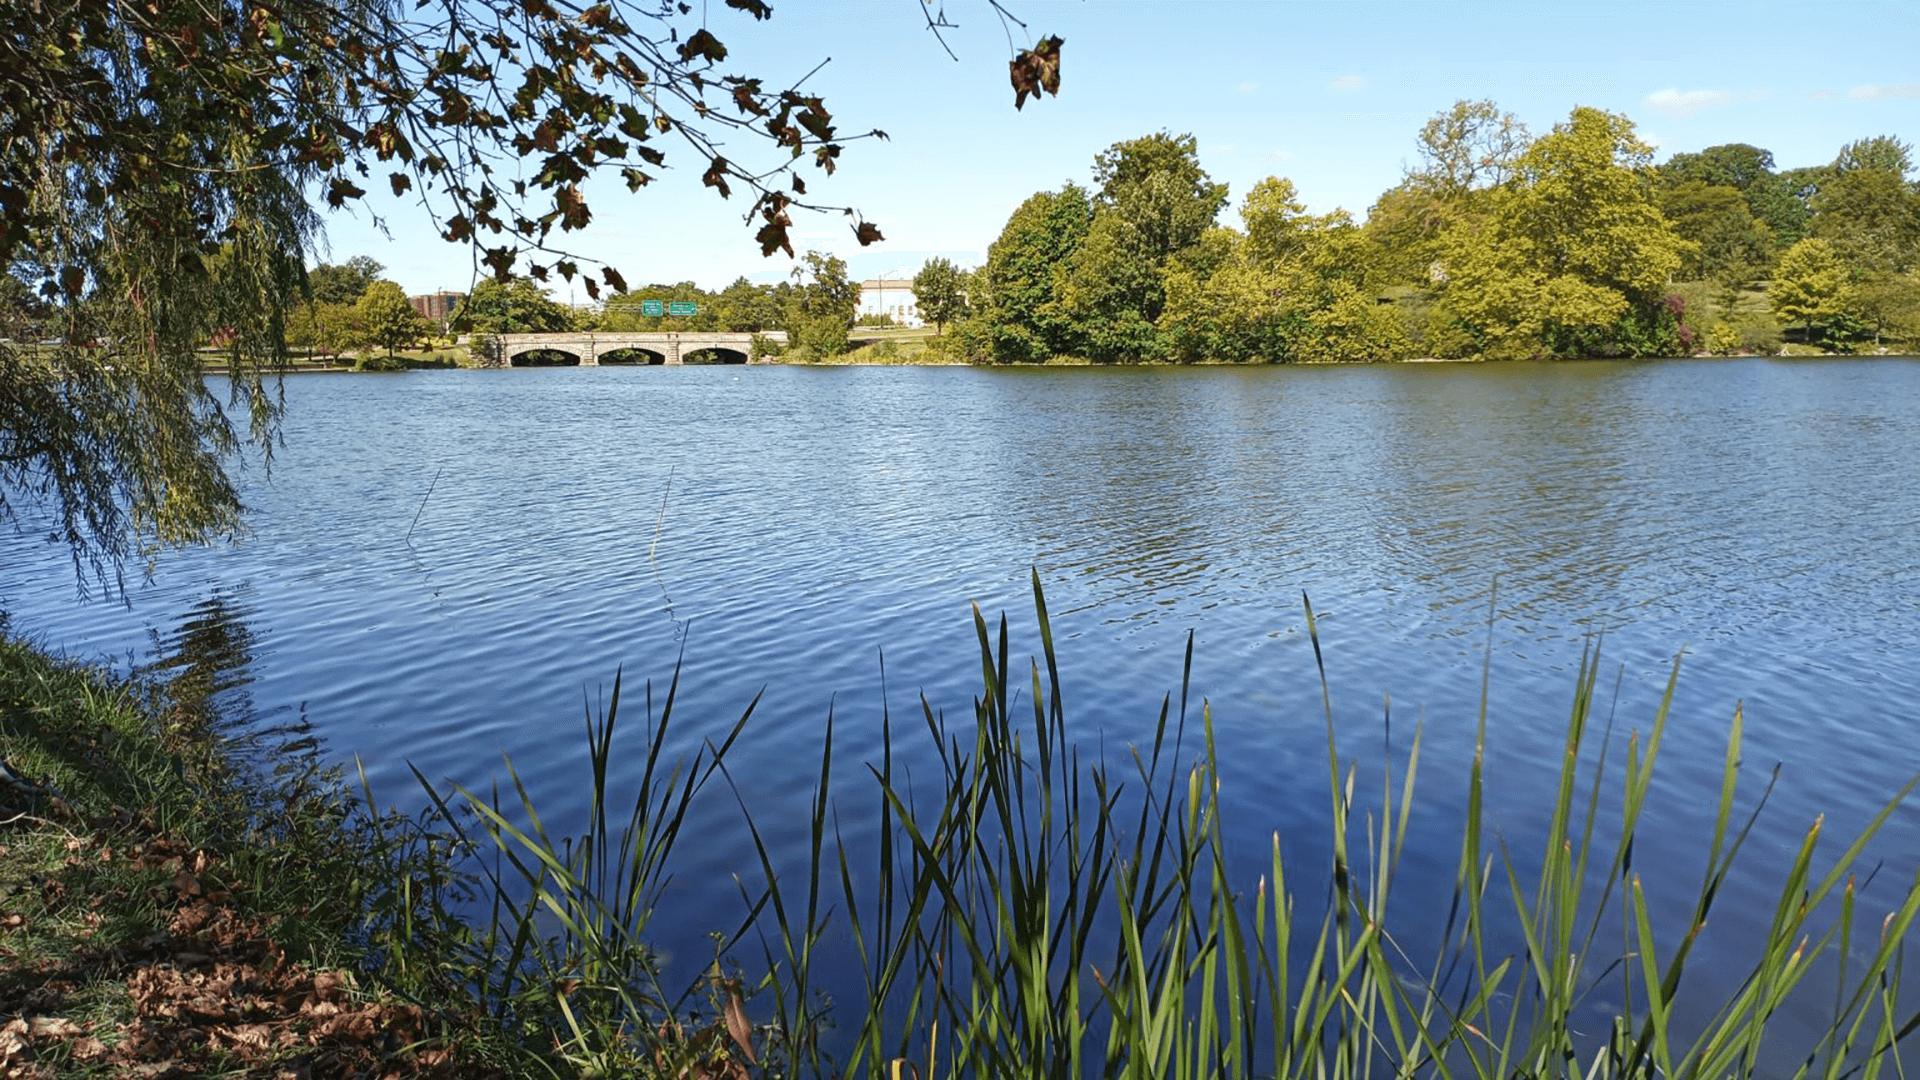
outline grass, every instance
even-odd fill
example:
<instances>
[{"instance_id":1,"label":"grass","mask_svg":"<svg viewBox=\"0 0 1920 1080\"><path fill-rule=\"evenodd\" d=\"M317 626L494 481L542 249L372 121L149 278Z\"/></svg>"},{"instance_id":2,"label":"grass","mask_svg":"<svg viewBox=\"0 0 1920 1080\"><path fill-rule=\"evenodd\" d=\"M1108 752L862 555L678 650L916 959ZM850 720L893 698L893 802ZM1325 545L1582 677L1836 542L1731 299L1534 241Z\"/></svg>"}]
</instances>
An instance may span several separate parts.
<instances>
[{"instance_id":1,"label":"grass","mask_svg":"<svg viewBox=\"0 0 1920 1080\"><path fill-rule=\"evenodd\" d=\"M1546 835L1508 837L1486 827L1480 752L1464 778L1467 808L1447 925L1438 942L1404 935L1390 898L1416 804L1421 739L1383 763L1378 793L1355 792L1360 762L1337 753L1325 672L1328 865L1288 866L1275 836L1259 881L1231 879L1230 834L1218 801L1211 711L1190 708L1187 686L1163 703L1153 738L1119 763L1086 759L1070 739L1045 601L1034 582L1041 657L1016 670L1004 617L995 629L976 613L982 681L971 724L955 728L926 704L902 730L886 717L881 755L851 792L835 790L834 717L828 716L804 854L774 851L748 815L740 822L758 854L759 882L742 886L741 920L714 930L715 963L688 986L665 986L645 931L688 808L709 794L752 710L686 763L660 759L676 691L648 700L640 796L610 817L605 783L620 695L588 723L590 814L567 830L543 814L513 773L513 796L428 786L441 823L490 863L491 916L461 961L478 1001L526 1032L524 1073L726 1075L1367 1078L1815 1076L1831 1080L1903 1075L1898 1047L1920 1024L1901 994L1905 942L1920 906L1920 879L1906 883L1891 910L1865 912L1853 869L1910 784L1826 861L1816 821L1798 851L1763 853L1779 897L1765 937L1725 1000L1704 1000L1692 959L1766 800L1740 795L1741 717L1731 720L1707 858L1687 922L1656 927L1634 849L1667 725L1667 705L1622 747L1593 719L1600 657L1590 653L1577 677ZM1796 1045L1774 1021L1785 1001L1832 995L1826 1024ZM837 841L837 821L851 813L879 823L878 845L855 852ZM939 775L910 778L895 766L895 744L919 738ZM1603 985L1622 1003L1602 1031L1576 1026L1590 996ZM856 968L858 993L828 1008L823 993Z\"/></svg>"},{"instance_id":2,"label":"grass","mask_svg":"<svg viewBox=\"0 0 1920 1080\"><path fill-rule=\"evenodd\" d=\"M486 1057L454 1049L473 1029L443 1001L424 1005L397 982L376 980L367 962L367 931L391 909L390 879L406 870L369 843L354 801L339 779L283 756L279 775L256 772L234 752L207 701L207 671L188 668L170 683L120 678L51 657L16 639L0 639L0 752L21 782L0 784L0 1076L36 1077L349 1075L378 1071L401 1078L491 1074ZM290 742L306 733L282 730Z\"/></svg>"},{"instance_id":3,"label":"grass","mask_svg":"<svg viewBox=\"0 0 1920 1080\"><path fill-rule=\"evenodd\" d=\"M444 345L437 347L398 351L390 355L380 350L366 350L359 353L355 362L358 370L377 371L406 370L422 368L474 367L479 365L465 345Z\"/></svg>"},{"instance_id":4,"label":"grass","mask_svg":"<svg viewBox=\"0 0 1920 1080\"><path fill-rule=\"evenodd\" d=\"M1289 862L1274 836L1252 881L1238 878L1240 824L1223 819L1211 711L1183 686L1163 701L1150 738L1109 762L1071 741L1046 601L1034 579L1039 656L1016 664L1008 622L975 615L981 682L971 718L956 724L924 702L905 721L883 715L880 756L852 774L835 757L836 716L827 715L802 850L781 850L759 830L726 763L751 729L753 705L678 761L677 680L636 694L617 676L608 702L585 717L585 815L557 821L504 762L504 785L420 783L429 808L415 820L345 815L337 782L307 782L290 810L238 815L206 800L232 788L211 760L181 754L149 709L90 675L5 653L7 745L75 804L161 807L150 822L64 824L41 808L7 842L8 912L59 929L43 941L8 930L0 1012L13 1019L63 1018L85 1032L121 1030L152 994L133 980L70 977L54 1013L30 1003L52 972L96 965L100 938L139 943L162 931L198 947L209 934L177 922L213 895L286 953L340 964L340 982L308 983L303 1000L347 993L368 1007L399 1008L420 1041L390 1058L424 1068L497 1069L512 1076L783 1077L1276 1077L1288 1080L1779 1077L1860 1080L1905 1075L1900 1048L1920 1024L1902 982L1920 875L1870 907L1855 870L1911 783L1838 847L1814 821L1796 851L1748 851L1766 797L1741 790L1742 716L1732 715L1697 886L1683 921L1661 923L1634 853L1662 752L1678 664L1646 729L1618 738L1596 708L1600 656L1591 650L1575 679L1547 825L1539 836L1504 835L1486 824L1484 706L1458 827L1459 853L1443 931L1392 898L1422 789L1421 736L1367 758L1340 753L1324 666L1324 861ZM711 960L673 983L649 932L689 824L711 799L736 804L758 871L738 876L739 912L711 927ZM1719 906L1770 878L1778 899L1736 978L1705 947ZM877 822L877 843L841 844L840 820ZM47 879L106 902L47 906ZM1823 1009L1820 1025L1780 1024L1787 1002ZM50 1061L81 1038L44 1034L28 1041ZM80 715L104 717L114 736L75 740ZM1618 1003L1601 1027L1582 1019L1600 990ZM642 753L616 750L638 711ZM213 1039L209 1065L249 1064ZM73 767L95 751L115 755L109 769Z\"/></svg>"}]
</instances>

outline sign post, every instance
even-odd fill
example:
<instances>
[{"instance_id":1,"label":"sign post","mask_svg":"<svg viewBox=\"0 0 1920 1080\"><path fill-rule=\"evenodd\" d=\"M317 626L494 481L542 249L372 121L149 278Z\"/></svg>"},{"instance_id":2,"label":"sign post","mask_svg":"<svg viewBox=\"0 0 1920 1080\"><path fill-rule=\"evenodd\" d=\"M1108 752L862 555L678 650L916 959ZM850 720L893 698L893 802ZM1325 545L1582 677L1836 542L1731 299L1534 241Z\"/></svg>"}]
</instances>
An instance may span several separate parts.
<instances>
[{"instance_id":1,"label":"sign post","mask_svg":"<svg viewBox=\"0 0 1920 1080\"><path fill-rule=\"evenodd\" d=\"M689 316L697 314L697 302L672 302L667 305L668 314L679 316Z\"/></svg>"},{"instance_id":2,"label":"sign post","mask_svg":"<svg viewBox=\"0 0 1920 1080\"><path fill-rule=\"evenodd\" d=\"M641 309L643 317L658 317L663 315L663 303L659 300L642 300Z\"/></svg>"}]
</instances>

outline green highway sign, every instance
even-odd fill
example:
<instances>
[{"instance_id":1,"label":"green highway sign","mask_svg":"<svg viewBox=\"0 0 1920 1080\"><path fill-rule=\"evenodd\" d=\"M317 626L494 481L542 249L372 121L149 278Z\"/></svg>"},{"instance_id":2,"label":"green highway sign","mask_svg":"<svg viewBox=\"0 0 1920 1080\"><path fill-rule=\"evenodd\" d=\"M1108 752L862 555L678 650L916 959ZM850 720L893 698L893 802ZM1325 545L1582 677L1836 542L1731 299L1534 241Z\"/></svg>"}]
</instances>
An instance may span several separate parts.
<instances>
[{"instance_id":1,"label":"green highway sign","mask_svg":"<svg viewBox=\"0 0 1920 1080\"><path fill-rule=\"evenodd\" d=\"M668 313L672 315L693 315L697 313L697 302L670 302L668 306Z\"/></svg>"},{"instance_id":2,"label":"green highway sign","mask_svg":"<svg viewBox=\"0 0 1920 1080\"><path fill-rule=\"evenodd\" d=\"M641 307L643 316L655 317L663 315L663 306L662 301L656 300L642 300Z\"/></svg>"}]
</instances>

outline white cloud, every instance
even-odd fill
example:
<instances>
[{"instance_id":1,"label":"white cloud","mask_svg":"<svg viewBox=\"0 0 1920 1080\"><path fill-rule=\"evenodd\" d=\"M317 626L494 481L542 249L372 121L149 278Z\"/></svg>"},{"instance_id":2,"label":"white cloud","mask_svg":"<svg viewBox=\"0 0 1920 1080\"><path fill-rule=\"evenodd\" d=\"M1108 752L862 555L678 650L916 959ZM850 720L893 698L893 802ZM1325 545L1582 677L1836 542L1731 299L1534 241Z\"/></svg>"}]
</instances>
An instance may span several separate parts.
<instances>
[{"instance_id":1,"label":"white cloud","mask_svg":"<svg viewBox=\"0 0 1920 1080\"><path fill-rule=\"evenodd\" d=\"M1249 81L1243 81L1237 85L1236 92L1244 94L1253 92L1258 90L1260 86L1259 82Z\"/></svg>"},{"instance_id":2,"label":"white cloud","mask_svg":"<svg viewBox=\"0 0 1920 1080\"><path fill-rule=\"evenodd\" d=\"M1736 96L1724 90L1696 90L1683 92L1673 88L1666 88L1648 95L1643 99L1646 106L1659 113L1682 117L1689 116L1703 108L1724 106L1736 100Z\"/></svg>"},{"instance_id":3,"label":"white cloud","mask_svg":"<svg viewBox=\"0 0 1920 1080\"><path fill-rule=\"evenodd\" d=\"M1846 93L1850 99L1863 100L1920 99L1920 83L1905 83L1888 86L1873 84L1864 84L1853 87Z\"/></svg>"},{"instance_id":4,"label":"white cloud","mask_svg":"<svg viewBox=\"0 0 1920 1080\"><path fill-rule=\"evenodd\" d=\"M1365 89L1369 82L1365 76L1354 74L1340 76L1330 81L1328 86L1336 91L1349 92Z\"/></svg>"},{"instance_id":5,"label":"white cloud","mask_svg":"<svg viewBox=\"0 0 1920 1080\"><path fill-rule=\"evenodd\" d=\"M1814 91L1809 94L1810 100L1826 100L1836 96L1835 91L1828 89L1820 89Z\"/></svg>"},{"instance_id":6,"label":"white cloud","mask_svg":"<svg viewBox=\"0 0 1920 1080\"><path fill-rule=\"evenodd\" d=\"M1295 160L1295 154L1289 151L1282 149L1274 149L1269 151L1267 156L1272 160L1280 162L1289 162Z\"/></svg>"}]
</instances>

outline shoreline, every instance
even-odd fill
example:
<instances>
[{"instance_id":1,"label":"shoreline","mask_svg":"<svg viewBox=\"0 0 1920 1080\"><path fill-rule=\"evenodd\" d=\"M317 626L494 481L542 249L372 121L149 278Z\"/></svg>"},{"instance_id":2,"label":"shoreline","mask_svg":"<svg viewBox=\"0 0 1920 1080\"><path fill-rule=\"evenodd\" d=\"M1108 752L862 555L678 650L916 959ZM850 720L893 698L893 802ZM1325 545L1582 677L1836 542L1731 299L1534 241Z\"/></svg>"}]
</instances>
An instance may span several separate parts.
<instances>
[{"instance_id":1,"label":"shoreline","mask_svg":"<svg viewBox=\"0 0 1920 1080\"><path fill-rule=\"evenodd\" d=\"M418 980L388 979L370 963L380 935L366 932L394 874L412 873L354 819L347 788L329 773L284 779L230 754L213 713L157 686L53 655L14 634L0 621L0 907L0 1075L98 1077L141 1075L379 1075L409 1080L503 1077L503 1071L467 1048L477 1020L467 1003Z\"/></svg>"}]
</instances>

